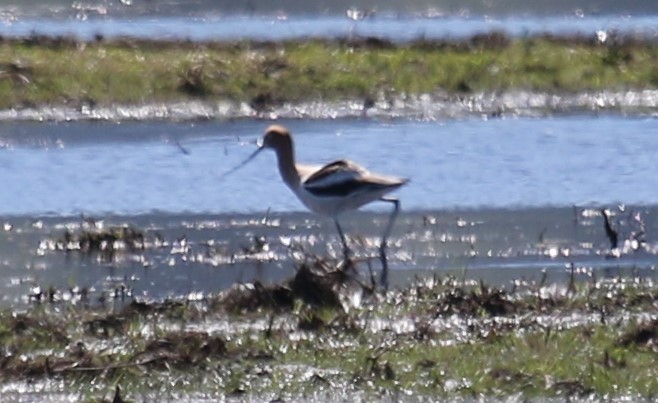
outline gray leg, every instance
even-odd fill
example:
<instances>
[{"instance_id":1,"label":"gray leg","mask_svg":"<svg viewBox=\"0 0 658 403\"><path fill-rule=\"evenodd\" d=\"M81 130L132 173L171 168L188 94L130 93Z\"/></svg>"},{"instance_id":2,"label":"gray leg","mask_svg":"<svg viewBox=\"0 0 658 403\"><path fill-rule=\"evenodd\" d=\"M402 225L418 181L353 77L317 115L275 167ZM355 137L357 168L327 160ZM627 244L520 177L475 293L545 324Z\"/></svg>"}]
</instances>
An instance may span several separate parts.
<instances>
[{"instance_id":1,"label":"gray leg","mask_svg":"<svg viewBox=\"0 0 658 403\"><path fill-rule=\"evenodd\" d=\"M349 260L349 249L347 245L346 239L341 227L337 218L334 218L334 221L341 240L343 247L344 258L346 262L347 261Z\"/></svg>"},{"instance_id":2,"label":"gray leg","mask_svg":"<svg viewBox=\"0 0 658 403\"><path fill-rule=\"evenodd\" d=\"M394 204L394 208L389 218L389 221L382 237L382 240L380 246L380 258L382 265L382 271L381 284L386 290L388 287L388 266L386 252L388 237L389 237L399 211L399 206L400 204L398 199L390 197L383 197L379 200L389 202Z\"/></svg>"}]
</instances>

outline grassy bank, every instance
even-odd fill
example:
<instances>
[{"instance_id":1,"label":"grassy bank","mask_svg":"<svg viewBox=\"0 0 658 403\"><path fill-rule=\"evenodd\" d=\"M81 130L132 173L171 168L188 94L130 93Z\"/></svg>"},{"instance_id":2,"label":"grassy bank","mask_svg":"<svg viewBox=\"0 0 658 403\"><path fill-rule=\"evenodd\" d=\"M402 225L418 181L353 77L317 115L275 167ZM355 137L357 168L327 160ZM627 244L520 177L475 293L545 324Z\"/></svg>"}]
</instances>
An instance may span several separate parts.
<instances>
[{"instance_id":1,"label":"grassy bank","mask_svg":"<svg viewBox=\"0 0 658 403\"><path fill-rule=\"evenodd\" d=\"M63 38L42 38L4 39L0 44L0 109L40 105L86 105L120 103L125 104L193 99L245 101L260 110L279 103L316 100L363 99L366 104L374 99L390 99L405 94L432 93L438 91L452 93L487 92L521 89L551 92L574 92L586 90L658 88L658 43L627 38L610 38L603 44L593 38L539 37L517 39L494 33L455 41L419 41L403 44L396 44L376 39L291 41L274 43L252 42L225 43L219 42L192 43L143 40L102 40L84 42Z\"/></svg>"},{"instance_id":2,"label":"grassy bank","mask_svg":"<svg viewBox=\"0 0 658 403\"><path fill-rule=\"evenodd\" d=\"M118 386L123 397L138 400L165 400L176 398L290 400L331 398L335 400L419 398L567 397L572 398L655 398L658 391L655 343L658 339L658 321L651 319L658 290L651 282L619 279L567 285L563 290L550 285L518 283L513 290L494 289L482 284L464 284L451 278L423 280L407 288L387 293L385 297L345 272L336 272L328 262L311 260L299 267L296 276L287 283L267 287L257 284L238 286L220 295L197 301L173 301L162 303L133 302L120 309L111 309L111 300L99 305L80 296L64 303L66 290L50 290L25 313L0 312L0 341L4 347L0 359L0 384L6 397L32 393L60 393L92 401L113 398Z\"/></svg>"}]
</instances>

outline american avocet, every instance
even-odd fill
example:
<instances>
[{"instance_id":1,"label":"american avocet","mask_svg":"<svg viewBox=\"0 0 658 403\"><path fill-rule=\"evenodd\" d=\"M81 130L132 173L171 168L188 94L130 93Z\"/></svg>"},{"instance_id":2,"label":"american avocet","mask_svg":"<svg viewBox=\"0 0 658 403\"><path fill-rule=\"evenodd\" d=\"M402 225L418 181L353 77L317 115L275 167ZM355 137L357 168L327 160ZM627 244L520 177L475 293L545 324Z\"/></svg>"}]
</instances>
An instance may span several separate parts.
<instances>
[{"instance_id":1,"label":"american avocet","mask_svg":"<svg viewBox=\"0 0 658 403\"><path fill-rule=\"evenodd\" d=\"M259 148L246 160L235 168L231 172L247 163L264 149L273 149L277 157L279 171L284 182L307 208L316 213L333 219L342 243L345 260L349 258L349 250L345 236L338 219L339 215L347 211L355 210L368 203L379 200L392 203L394 207L383 235L380 246L380 256L382 263L382 272L381 283L386 286L388 282L388 267L386 255L387 242L399 210L399 200L386 195L407 183L409 179L377 175L369 172L359 165L347 160L338 160L323 166L313 166L297 164L295 160L294 148L292 136L286 128L278 125L269 126L258 144Z\"/></svg>"}]
</instances>

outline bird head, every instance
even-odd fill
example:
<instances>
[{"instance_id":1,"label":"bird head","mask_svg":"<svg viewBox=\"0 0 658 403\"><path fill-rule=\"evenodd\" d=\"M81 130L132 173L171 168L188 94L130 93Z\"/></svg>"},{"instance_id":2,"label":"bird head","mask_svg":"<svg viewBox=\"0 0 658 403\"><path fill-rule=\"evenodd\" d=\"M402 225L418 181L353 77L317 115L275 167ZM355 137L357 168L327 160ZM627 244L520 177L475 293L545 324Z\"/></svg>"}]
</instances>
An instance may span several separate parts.
<instances>
[{"instance_id":1,"label":"bird head","mask_svg":"<svg viewBox=\"0 0 658 403\"><path fill-rule=\"evenodd\" d=\"M292 142L290 132L285 127L278 125L272 125L267 128L264 135L258 142L259 149L267 148L271 148L276 150Z\"/></svg>"},{"instance_id":2,"label":"bird head","mask_svg":"<svg viewBox=\"0 0 658 403\"><path fill-rule=\"evenodd\" d=\"M263 150L267 148L273 149L276 151L292 146L292 139L289 131L285 127L278 125L272 125L266 129L264 136L257 141L258 148L246 159L241 163L220 176L225 176L234 172L245 165L253 159Z\"/></svg>"}]
</instances>

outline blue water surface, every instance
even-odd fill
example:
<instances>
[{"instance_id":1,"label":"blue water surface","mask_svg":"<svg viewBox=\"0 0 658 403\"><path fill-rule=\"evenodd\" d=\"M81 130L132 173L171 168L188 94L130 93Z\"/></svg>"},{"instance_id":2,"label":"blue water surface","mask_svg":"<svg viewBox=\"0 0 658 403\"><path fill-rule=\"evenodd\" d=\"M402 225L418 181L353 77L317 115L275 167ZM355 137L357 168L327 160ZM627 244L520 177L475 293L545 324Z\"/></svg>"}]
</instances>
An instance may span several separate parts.
<instances>
[{"instance_id":1,"label":"blue water surface","mask_svg":"<svg viewBox=\"0 0 658 403\"><path fill-rule=\"evenodd\" d=\"M560 206L617 203L658 204L658 177L655 173L655 153L658 148L658 126L655 119L612 116L581 116L577 117L521 118L490 120L470 119L441 122L349 120L283 121L295 134L299 162L320 163L339 158L353 159L373 171L410 178L412 182L397 193L407 210L483 207ZM256 140L271 122L255 120L229 122L215 121L191 123L142 122L0 123L0 215L47 214L53 215L162 212L252 213L270 210L282 212L303 211L303 207L279 179L274 153L264 153L242 169L223 178L221 174L237 165L254 150Z\"/></svg>"},{"instance_id":2,"label":"blue water surface","mask_svg":"<svg viewBox=\"0 0 658 403\"><path fill-rule=\"evenodd\" d=\"M336 37L371 36L397 41L406 41L422 39L459 38L492 31L503 32L512 36L521 36L547 33L560 35L577 34L594 37L597 32L628 34L651 38L658 38L658 15L618 16L611 15L580 17L571 15L563 16L512 16L498 17L476 16L471 17L453 16L432 18L422 17L381 17L357 21L352 21L344 16L328 15L318 15L285 17L232 15L208 17L166 16L153 17L72 19L30 18L0 22L0 35L12 37L33 35L68 36L89 40L97 36L108 37L125 37L202 40L235 40L246 39L275 40L314 37L330 38Z\"/></svg>"}]
</instances>

